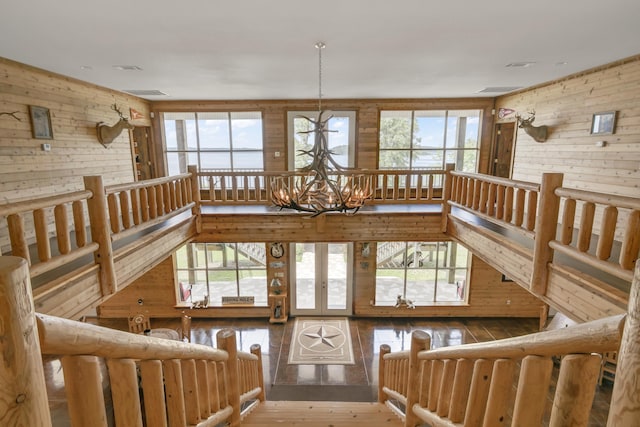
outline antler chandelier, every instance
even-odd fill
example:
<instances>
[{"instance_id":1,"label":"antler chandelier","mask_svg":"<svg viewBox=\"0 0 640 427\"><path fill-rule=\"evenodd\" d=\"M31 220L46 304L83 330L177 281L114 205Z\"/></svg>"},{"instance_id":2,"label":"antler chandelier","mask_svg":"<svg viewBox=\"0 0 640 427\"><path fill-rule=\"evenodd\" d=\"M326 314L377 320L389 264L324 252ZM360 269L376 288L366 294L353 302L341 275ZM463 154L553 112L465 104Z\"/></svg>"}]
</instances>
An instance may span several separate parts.
<instances>
[{"instance_id":1,"label":"antler chandelier","mask_svg":"<svg viewBox=\"0 0 640 427\"><path fill-rule=\"evenodd\" d=\"M290 209L311 213L315 216L329 212L355 213L361 208L372 193L371 186L371 176L350 170L339 165L332 157L334 153L328 148L328 122L333 116L323 119L322 100L322 51L325 47L325 43L319 42L315 45L319 53L319 79L318 116L316 120L302 115L311 124L312 130L298 133L314 134L314 142L311 150L299 150L302 154L310 156L312 160L310 164L298 170L300 173L274 178L271 190L273 203L282 209Z\"/></svg>"}]
</instances>

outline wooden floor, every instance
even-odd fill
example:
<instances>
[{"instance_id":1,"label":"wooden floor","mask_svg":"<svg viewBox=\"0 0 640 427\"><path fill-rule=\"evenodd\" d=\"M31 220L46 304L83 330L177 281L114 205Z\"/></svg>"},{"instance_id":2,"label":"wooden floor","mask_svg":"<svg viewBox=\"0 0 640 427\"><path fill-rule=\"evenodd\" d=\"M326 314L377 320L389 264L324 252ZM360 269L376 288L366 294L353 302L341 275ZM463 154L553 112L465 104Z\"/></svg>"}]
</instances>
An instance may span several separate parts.
<instances>
[{"instance_id":1,"label":"wooden floor","mask_svg":"<svg viewBox=\"0 0 640 427\"><path fill-rule=\"evenodd\" d=\"M242 421L242 427L298 426L311 427L339 427L362 426L392 426L399 427L403 426L402 421L383 404L367 402L323 402L311 401L307 402L301 401L296 402L290 401L266 401L260 405Z\"/></svg>"}]
</instances>

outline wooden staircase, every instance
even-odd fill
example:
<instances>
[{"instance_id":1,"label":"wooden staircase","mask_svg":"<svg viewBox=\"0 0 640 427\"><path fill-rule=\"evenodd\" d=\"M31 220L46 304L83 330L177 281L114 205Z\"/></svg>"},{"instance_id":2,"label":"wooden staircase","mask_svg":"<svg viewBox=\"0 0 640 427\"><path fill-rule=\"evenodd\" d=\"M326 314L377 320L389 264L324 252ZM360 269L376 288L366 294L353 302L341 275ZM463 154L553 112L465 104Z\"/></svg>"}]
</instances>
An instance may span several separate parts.
<instances>
[{"instance_id":1,"label":"wooden staircase","mask_svg":"<svg viewBox=\"0 0 640 427\"><path fill-rule=\"evenodd\" d=\"M382 403L356 402L342 402L264 401L242 421L242 427L262 427L285 426L324 427L378 426L402 427L404 422Z\"/></svg>"}]
</instances>

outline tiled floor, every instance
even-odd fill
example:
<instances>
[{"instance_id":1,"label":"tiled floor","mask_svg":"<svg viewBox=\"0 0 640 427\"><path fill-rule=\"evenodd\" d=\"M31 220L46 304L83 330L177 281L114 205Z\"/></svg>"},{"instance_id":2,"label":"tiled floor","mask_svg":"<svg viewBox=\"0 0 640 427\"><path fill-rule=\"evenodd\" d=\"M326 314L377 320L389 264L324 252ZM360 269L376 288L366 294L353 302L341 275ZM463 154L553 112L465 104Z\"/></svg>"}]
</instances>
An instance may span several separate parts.
<instances>
[{"instance_id":1,"label":"tiled floor","mask_svg":"<svg viewBox=\"0 0 640 427\"><path fill-rule=\"evenodd\" d=\"M238 348L248 352L252 344L260 344L262 350L267 400L315 400L374 401L377 397L377 370L380 344L388 344L392 351L409 349L411 332L417 329L425 330L431 335L433 348L464 343L480 342L522 335L538 331L538 319L446 319L352 318L350 324L354 353L356 361L355 365L288 365L288 352L294 323L292 319L285 324L269 324L266 319L192 319L192 342L208 345L215 345L217 331L226 328L234 329L237 333ZM611 392L611 385L606 383L596 389L590 426L605 426ZM50 396L62 397L61 373L56 361L49 362L48 381ZM152 319L152 328L179 328L179 319ZM117 320L103 320L96 323L113 328L127 330L126 320ZM548 399L552 400L554 387L551 387ZM54 423L58 427L66 424Z\"/></svg>"}]
</instances>

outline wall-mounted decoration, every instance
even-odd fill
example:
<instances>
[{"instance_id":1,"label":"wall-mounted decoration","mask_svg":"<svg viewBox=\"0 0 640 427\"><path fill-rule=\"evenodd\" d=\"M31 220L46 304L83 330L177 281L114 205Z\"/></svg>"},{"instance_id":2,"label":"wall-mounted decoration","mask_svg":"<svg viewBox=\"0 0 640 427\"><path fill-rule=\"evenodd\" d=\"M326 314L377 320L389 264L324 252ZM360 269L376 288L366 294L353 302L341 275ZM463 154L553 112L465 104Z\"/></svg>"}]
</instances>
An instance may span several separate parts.
<instances>
[{"instance_id":1,"label":"wall-mounted decoration","mask_svg":"<svg viewBox=\"0 0 640 427\"><path fill-rule=\"evenodd\" d=\"M516 119L518 124L518 128L522 129L537 142L545 142L547 139L548 130L548 126L544 125L540 126L532 126L535 119L535 111L528 112L529 116L525 118L516 113Z\"/></svg>"},{"instance_id":2,"label":"wall-mounted decoration","mask_svg":"<svg viewBox=\"0 0 640 427\"><path fill-rule=\"evenodd\" d=\"M498 113L498 118L501 119L502 119L514 113L515 111L515 110L507 108L499 108Z\"/></svg>"},{"instance_id":3,"label":"wall-mounted decoration","mask_svg":"<svg viewBox=\"0 0 640 427\"><path fill-rule=\"evenodd\" d=\"M38 139L53 139L52 127L49 109L43 107L30 105L29 108L33 138Z\"/></svg>"},{"instance_id":4,"label":"wall-mounted decoration","mask_svg":"<svg viewBox=\"0 0 640 427\"><path fill-rule=\"evenodd\" d=\"M270 248L270 254L275 258L281 258L284 254L284 247L282 243L280 242L274 242L276 243L271 243Z\"/></svg>"},{"instance_id":5,"label":"wall-mounted decoration","mask_svg":"<svg viewBox=\"0 0 640 427\"><path fill-rule=\"evenodd\" d=\"M273 262L269 263L269 267L275 269L280 269L284 267L285 267L285 263L280 261L276 262Z\"/></svg>"},{"instance_id":6,"label":"wall-mounted decoration","mask_svg":"<svg viewBox=\"0 0 640 427\"><path fill-rule=\"evenodd\" d=\"M593 114L590 133L599 135L606 134L611 134L615 133L616 115L617 111L610 111L606 112L601 112Z\"/></svg>"},{"instance_id":7,"label":"wall-mounted decoration","mask_svg":"<svg viewBox=\"0 0 640 427\"><path fill-rule=\"evenodd\" d=\"M107 126L104 122L100 122L96 125L97 137L99 142L106 148L117 138L124 129L133 129L135 126L129 123L128 118L125 118L123 114L116 104L112 104L111 109L118 113L120 119L117 123L112 126Z\"/></svg>"},{"instance_id":8,"label":"wall-mounted decoration","mask_svg":"<svg viewBox=\"0 0 640 427\"><path fill-rule=\"evenodd\" d=\"M0 116L6 115L10 117L12 117L18 121L22 121L21 120L17 115L18 111L14 111L16 112L0 112Z\"/></svg>"},{"instance_id":9,"label":"wall-mounted decoration","mask_svg":"<svg viewBox=\"0 0 640 427\"><path fill-rule=\"evenodd\" d=\"M143 119L144 117L143 113L140 112L132 108L130 108L130 119L133 120L139 119Z\"/></svg>"}]
</instances>

